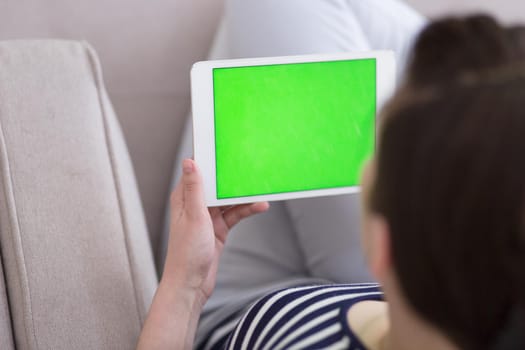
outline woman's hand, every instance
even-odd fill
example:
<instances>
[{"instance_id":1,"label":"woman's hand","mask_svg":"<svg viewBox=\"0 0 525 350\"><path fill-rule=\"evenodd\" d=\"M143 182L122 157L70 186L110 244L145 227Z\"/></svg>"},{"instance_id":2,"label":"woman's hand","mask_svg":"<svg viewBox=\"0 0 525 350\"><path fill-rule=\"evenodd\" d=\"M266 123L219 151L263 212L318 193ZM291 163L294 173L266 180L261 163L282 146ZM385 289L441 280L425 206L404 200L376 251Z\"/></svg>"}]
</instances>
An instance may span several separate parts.
<instances>
[{"instance_id":1,"label":"woman's hand","mask_svg":"<svg viewBox=\"0 0 525 350\"><path fill-rule=\"evenodd\" d=\"M213 291L219 258L230 229L244 218L266 211L269 206L267 202L234 206L207 208L205 202L202 178L194 160L186 159L183 163L183 173L182 178L171 197L171 214L170 237L167 257L164 270L163 279L172 280L194 292L205 302Z\"/></svg>"},{"instance_id":2,"label":"woman's hand","mask_svg":"<svg viewBox=\"0 0 525 350\"><path fill-rule=\"evenodd\" d=\"M268 203L261 203L212 208L208 209L205 204L202 178L194 161L188 159L183 162L183 173L182 178L171 197L171 220L169 245L163 275L139 340L138 349L192 349L193 340L201 310L214 289L218 262L229 230L241 220L254 214L266 211L269 207Z\"/></svg>"}]
</instances>

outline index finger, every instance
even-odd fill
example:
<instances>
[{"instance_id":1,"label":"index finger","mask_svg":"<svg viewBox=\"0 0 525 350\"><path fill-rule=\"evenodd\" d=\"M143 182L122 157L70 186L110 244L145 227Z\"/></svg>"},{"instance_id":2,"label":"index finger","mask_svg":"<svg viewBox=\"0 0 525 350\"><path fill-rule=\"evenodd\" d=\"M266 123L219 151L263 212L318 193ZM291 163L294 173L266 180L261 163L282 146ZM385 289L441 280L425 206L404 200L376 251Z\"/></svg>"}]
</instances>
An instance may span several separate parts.
<instances>
[{"instance_id":1,"label":"index finger","mask_svg":"<svg viewBox=\"0 0 525 350\"><path fill-rule=\"evenodd\" d=\"M207 213L207 210L204 197L204 192L202 180L199 170L195 162L190 159L185 159L183 162L183 173L182 177L183 195L183 202L184 208L189 218L195 219L200 218L203 214Z\"/></svg>"}]
</instances>

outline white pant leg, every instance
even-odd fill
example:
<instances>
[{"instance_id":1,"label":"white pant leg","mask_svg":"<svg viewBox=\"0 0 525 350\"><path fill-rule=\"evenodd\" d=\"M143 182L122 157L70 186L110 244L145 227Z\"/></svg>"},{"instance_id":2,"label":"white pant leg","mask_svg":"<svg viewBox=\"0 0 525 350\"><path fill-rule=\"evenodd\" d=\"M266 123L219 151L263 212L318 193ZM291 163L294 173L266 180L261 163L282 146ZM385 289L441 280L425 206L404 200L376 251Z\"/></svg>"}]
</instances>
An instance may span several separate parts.
<instances>
[{"instance_id":1,"label":"white pant leg","mask_svg":"<svg viewBox=\"0 0 525 350\"><path fill-rule=\"evenodd\" d=\"M307 269L312 277L327 279L339 283L351 283L368 282L373 280L368 271L361 248L360 199L359 194L350 194L331 197L325 197L291 200L286 202L286 206L296 229L299 243L303 252Z\"/></svg>"},{"instance_id":2,"label":"white pant leg","mask_svg":"<svg viewBox=\"0 0 525 350\"><path fill-rule=\"evenodd\" d=\"M414 41L427 22L426 18L402 1L398 0L346 0L349 9L354 13L371 48L393 50L395 53L398 66L399 78L401 78L407 63L412 46Z\"/></svg>"},{"instance_id":3,"label":"white pant leg","mask_svg":"<svg viewBox=\"0 0 525 350\"><path fill-rule=\"evenodd\" d=\"M368 43L363 34L360 24L348 8L345 0L228 0L226 10L227 28L230 40L230 52L233 57L254 57L320 53L329 53L349 51L362 51L370 49Z\"/></svg>"}]
</instances>

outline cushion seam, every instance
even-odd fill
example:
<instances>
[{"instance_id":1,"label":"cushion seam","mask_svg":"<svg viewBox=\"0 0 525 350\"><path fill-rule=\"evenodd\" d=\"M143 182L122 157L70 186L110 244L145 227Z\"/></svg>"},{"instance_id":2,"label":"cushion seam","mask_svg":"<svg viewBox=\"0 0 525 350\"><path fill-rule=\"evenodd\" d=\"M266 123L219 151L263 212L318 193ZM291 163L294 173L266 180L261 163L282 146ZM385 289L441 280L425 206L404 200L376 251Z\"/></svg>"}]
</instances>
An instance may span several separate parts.
<instances>
[{"instance_id":1,"label":"cushion seam","mask_svg":"<svg viewBox=\"0 0 525 350\"><path fill-rule=\"evenodd\" d=\"M5 298L6 303L7 313L8 313L9 323L7 327L9 328L9 332L11 337L10 342L11 349L14 349L14 344L15 338L13 328L13 322L11 306L9 302L9 293L7 289L7 283L6 276L4 268L4 263L1 246L0 244L0 286L2 282L3 283L3 287L6 299Z\"/></svg>"},{"instance_id":2,"label":"cushion seam","mask_svg":"<svg viewBox=\"0 0 525 350\"><path fill-rule=\"evenodd\" d=\"M133 267L131 262L132 258L129 247L129 230L122 201L122 190L120 182L117 176L118 171L116 169L113 148L109 139L110 138L108 129L109 129L107 118L101 93L103 86L99 63L88 43L82 42L82 45L87 54L91 71L95 84L102 120L104 132L104 138L112 176L113 179L122 228L129 271L131 280L133 287L133 292L135 299L135 303L139 325L139 331L142 327L143 322L139 298L139 292L137 286Z\"/></svg>"},{"instance_id":3,"label":"cushion seam","mask_svg":"<svg viewBox=\"0 0 525 350\"><path fill-rule=\"evenodd\" d=\"M32 336L37 349L39 348L35 330L32 308L31 290L27 273L24 253L23 248L22 237L20 233L20 220L17 211L16 199L14 194L12 173L9 164L9 157L6 143L4 130L0 119L0 145L1 149L0 156L0 166L6 180L3 184L4 197L8 213L10 223L8 223L8 232L15 257L19 278L17 280L19 284L25 306L29 314L31 324L29 326L24 320L24 326L26 342L27 347L31 342L28 337ZM15 332L15 326L12 331ZM18 243L16 238L18 236Z\"/></svg>"}]
</instances>

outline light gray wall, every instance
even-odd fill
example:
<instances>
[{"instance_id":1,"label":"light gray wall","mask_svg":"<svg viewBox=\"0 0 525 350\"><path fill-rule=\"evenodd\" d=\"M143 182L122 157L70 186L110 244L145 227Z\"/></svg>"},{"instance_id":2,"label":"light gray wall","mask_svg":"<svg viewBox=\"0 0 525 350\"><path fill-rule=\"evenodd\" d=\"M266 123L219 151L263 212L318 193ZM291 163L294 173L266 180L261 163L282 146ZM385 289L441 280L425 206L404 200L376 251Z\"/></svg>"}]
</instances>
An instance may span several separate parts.
<instances>
[{"instance_id":1,"label":"light gray wall","mask_svg":"<svg viewBox=\"0 0 525 350\"><path fill-rule=\"evenodd\" d=\"M479 11L488 12L496 16L501 20L508 23L520 22L525 23L525 0L404 0L409 4L413 6L427 16L432 17L454 13Z\"/></svg>"}]
</instances>

